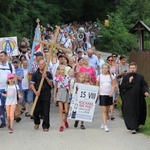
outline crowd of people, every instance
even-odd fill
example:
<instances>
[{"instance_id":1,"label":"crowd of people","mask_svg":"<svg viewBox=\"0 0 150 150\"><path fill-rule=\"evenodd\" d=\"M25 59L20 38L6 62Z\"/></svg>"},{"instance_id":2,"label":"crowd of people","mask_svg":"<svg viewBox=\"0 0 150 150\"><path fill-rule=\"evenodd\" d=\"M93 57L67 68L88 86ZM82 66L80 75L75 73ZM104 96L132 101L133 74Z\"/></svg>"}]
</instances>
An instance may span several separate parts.
<instances>
[{"instance_id":1,"label":"crowd of people","mask_svg":"<svg viewBox=\"0 0 150 150\"><path fill-rule=\"evenodd\" d=\"M69 23L71 24L62 25L59 32L57 40L57 44L62 47L71 50L71 53L66 53L62 50L58 50L57 58L55 54L49 63L47 59L50 53L50 46L42 43L40 51L35 52L34 57L34 61L29 70L29 65L31 54L30 45L27 39L23 37L19 47L19 56L14 57L10 63L6 52L2 51L0 53L0 77L1 75L0 84L0 108L1 123L0 128L6 127L6 118L9 131L11 134L13 131L13 121L20 122L21 120L20 114L24 113L26 117L29 117L34 120L34 129L38 129L40 124L41 118L43 119L42 126L44 132L49 131L50 125L50 101L53 100L59 108L59 112L60 124L59 131L63 132L64 126L69 129L68 117L69 105L71 102L75 82L85 84L85 86L94 85L99 87L99 104L102 109L102 120L101 129L107 132L109 131L107 123L107 119L113 120L115 119L114 112L114 104L117 94L121 96L123 103L122 111L128 129L135 133L139 130L139 125L145 123L146 110L144 98L141 92L143 89L145 96L149 96L148 91L148 86L143 77L143 76L136 74L137 67L135 63L127 64L127 56L121 55L118 60L118 54L114 52L104 60L101 55L101 52L97 50L94 44L97 37L98 27L95 23L87 22L85 24ZM54 36L54 30L48 25L48 29L44 28L41 35L42 40L51 43ZM137 108L127 106L132 104L127 102L126 99L128 99L132 96L132 101L137 101L132 95L136 95L138 98L138 105L143 109L144 114L138 110L138 114L134 116L132 114L133 111L137 112ZM30 114L30 104L32 104L36 96L39 97L32 116ZM40 82L43 77L44 81L40 93L39 90ZM81 121L80 129L86 129L85 125L83 121ZM78 125L79 121L77 119L74 124L75 129ZM46 73L44 70L47 62L48 66ZM140 98L136 92L137 89L140 95ZM141 115L143 119L138 120ZM130 107L131 111L127 111Z\"/></svg>"}]
</instances>

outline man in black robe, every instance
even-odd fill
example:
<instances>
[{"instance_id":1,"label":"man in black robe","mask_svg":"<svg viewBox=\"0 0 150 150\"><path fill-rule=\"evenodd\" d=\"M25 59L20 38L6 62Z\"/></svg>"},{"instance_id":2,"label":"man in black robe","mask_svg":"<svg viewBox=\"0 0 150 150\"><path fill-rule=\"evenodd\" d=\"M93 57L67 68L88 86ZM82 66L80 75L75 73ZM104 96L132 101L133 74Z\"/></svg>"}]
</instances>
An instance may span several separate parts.
<instances>
[{"instance_id":1,"label":"man in black robe","mask_svg":"<svg viewBox=\"0 0 150 150\"><path fill-rule=\"evenodd\" d=\"M135 134L139 129L139 125L143 125L145 124L146 116L146 104L145 97L149 96L148 89L148 85L141 74L136 73L137 69L137 65L133 62L129 64L129 73L123 77L122 83L121 85L123 92L123 104L124 102L123 109L123 115L126 127L133 132L130 133Z\"/></svg>"}]
</instances>

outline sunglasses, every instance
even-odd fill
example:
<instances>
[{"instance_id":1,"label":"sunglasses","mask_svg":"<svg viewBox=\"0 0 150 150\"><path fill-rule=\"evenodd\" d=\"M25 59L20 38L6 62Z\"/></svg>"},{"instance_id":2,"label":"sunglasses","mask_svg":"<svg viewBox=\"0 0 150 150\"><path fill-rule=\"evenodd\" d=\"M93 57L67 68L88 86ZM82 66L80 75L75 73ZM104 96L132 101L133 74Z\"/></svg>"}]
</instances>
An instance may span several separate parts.
<instances>
[{"instance_id":1,"label":"sunglasses","mask_svg":"<svg viewBox=\"0 0 150 150\"><path fill-rule=\"evenodd\" d=\"M26 46L22 46L19 48L28 48Z\"/></svg>"},{"instance_id":2,"label":"sunglasses","mask_svg":"<svg viewBox=\"0 0 150 150\"><path fill-rule=\"evenodd\" d=\"M112 60L107 60L110 61L114 61Z\"/></svg>"},{"instance_id":3,"label":"sunglasses","mask_svg":"<svg viewBox=\"0 0 150 150\"><path fill-rule=\"evenodd\" d=\"M11 79L15 79L13 78L8 78Z\"/></svg>"}]
</instances>

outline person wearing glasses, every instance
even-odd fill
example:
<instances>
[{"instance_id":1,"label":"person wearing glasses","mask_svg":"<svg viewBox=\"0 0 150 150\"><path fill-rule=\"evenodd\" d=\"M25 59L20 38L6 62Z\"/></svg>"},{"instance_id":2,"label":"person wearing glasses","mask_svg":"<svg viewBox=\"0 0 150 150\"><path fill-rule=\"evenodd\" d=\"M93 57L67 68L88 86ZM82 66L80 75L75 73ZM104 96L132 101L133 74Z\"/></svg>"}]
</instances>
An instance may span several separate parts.
<instances>
[{"instance_id":1,"label":"person wearing glasses","mask_svg":"<svg viewBox=\"0 0 150 150\"><path fill-rule=\"evenodd\" d=\"M110 113L110 117L109 116L109 112L108 115L108 119L109 117L112 121L113 120L115 119L114 115L114 102L117 95L118 88L118 84L116 78L116 66L114 65L113 64L114 61L113 56L108 56L106 60L107 62L110 66L110 74L114 77L115 83L115 88L113 96L113 104L111 105L110 106L110 110L109 108Z\"/></svg>"},{"instance_id":2,"label":"person wearing glasses","mask_svg":"<svg viewBox=\"0 0 150 150\"><path fill-rule=\"evenodd\" d=\"M122 82L123 76L127 74L129 70L129 64L127 62L127 57L125 55L121 55L119 59L120 59L120 62L116 69L116 73L117 77L116 75L118 81L119 91L121 99L123 100L123 92L121 88L121 84ZM122 104L123 106L123 102L122 100Z\"/></svg>"},{"instance_id":3,"label":"person wearing glasses","mask_svg":"<svg viewBox=\"0 0 150 150\"><path fill-rule=\"evenodd\" d=\"M118 57L118 55L116 52L112 53L113 63L112 62L113 66L117 67L119 63L117 59Z\"/></svg>"}]
</instances>

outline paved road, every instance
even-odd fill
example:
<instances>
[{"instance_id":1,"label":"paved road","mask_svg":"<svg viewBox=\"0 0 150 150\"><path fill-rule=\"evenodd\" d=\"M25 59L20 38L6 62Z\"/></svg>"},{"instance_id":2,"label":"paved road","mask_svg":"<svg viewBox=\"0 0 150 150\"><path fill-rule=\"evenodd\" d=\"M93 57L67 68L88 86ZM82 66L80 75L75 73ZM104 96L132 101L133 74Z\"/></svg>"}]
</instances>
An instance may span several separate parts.
<instances>
[{"instance_id":1,"label":"paved road","mask_svg":"<svg viewBox=\"0 0 150 150\"><path fill-rule=\"evenodd\" d=\"M58 108L52 104L51 109L51 127L49 132L43 132L41 127L37 131L33 129L33 120L27 118L22 115L22 122L14 124L14 133L12 134L9 133L7 128L0 129L0 150L57 150L150 150L150 138L140 133L133 135L125 128L124 123L122 118L118 117L117 111L115 113L116 119L113 121L108 121L108 125L110 130L111 131L107 133L100 129L100 125L102 121L101 116L101 112L99 106L96 106L96 108L93 123L85 123L86 127L86 130L82 130L79 128L73 128L74 121L69 120L70 128L63 131L65 132L58 132L59 127Z\"/></svg>"}]
</instances>

